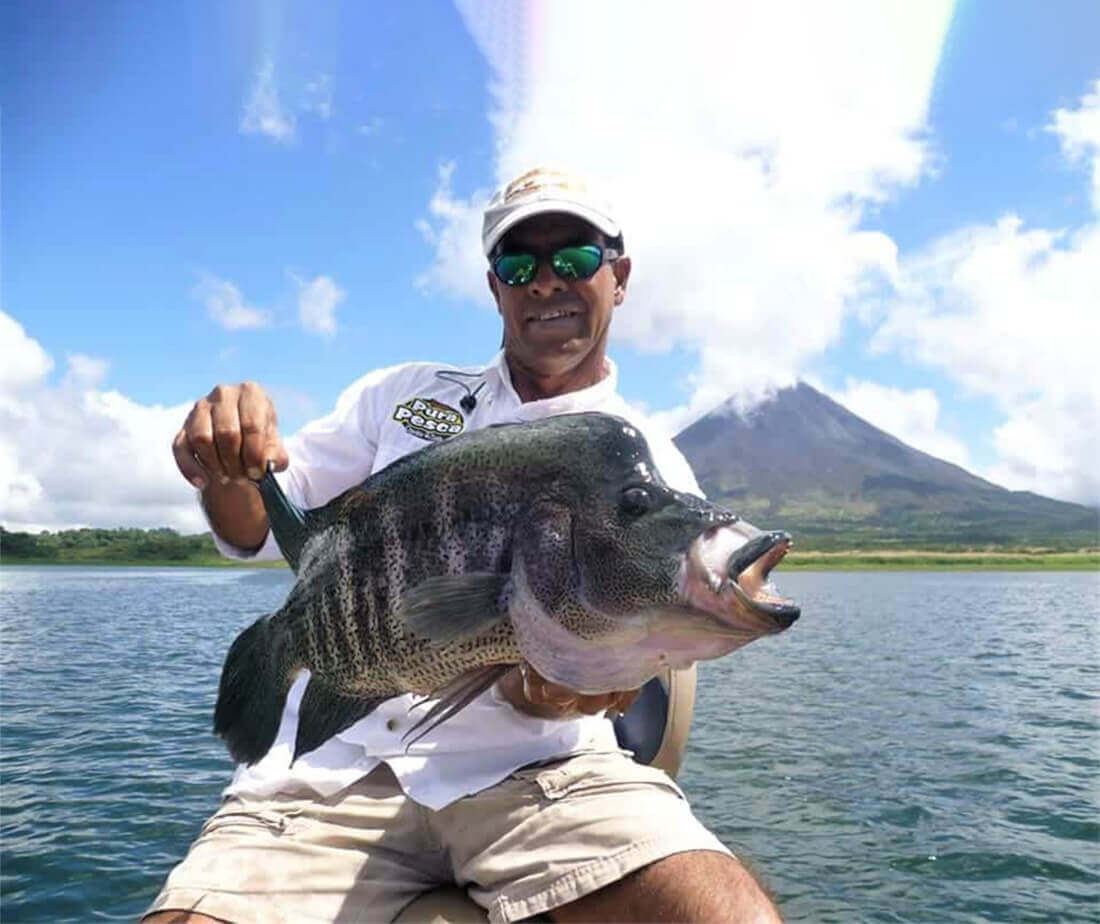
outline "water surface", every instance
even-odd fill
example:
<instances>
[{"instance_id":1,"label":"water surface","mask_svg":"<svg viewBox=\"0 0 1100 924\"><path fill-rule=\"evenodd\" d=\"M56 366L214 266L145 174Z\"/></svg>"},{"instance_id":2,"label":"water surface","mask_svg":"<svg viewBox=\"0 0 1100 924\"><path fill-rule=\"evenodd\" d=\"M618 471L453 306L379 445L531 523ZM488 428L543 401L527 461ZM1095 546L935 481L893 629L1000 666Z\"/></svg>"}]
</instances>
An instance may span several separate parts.
<instances>
[{"instance_id":1,"label":"water surface","mask_svg":"<svg viewBox=\"0 0 1100 924\"><path fill-rule=\"evenodd\" d=\"M701 818L762 873L791 921L1100 921L1100 739L1099 576L1093 573L796 573L784 574L781 587L801 599L806 616L789 632L702 667L695 723L681 781ZM149 902L217 802L231 770L223 746L208 732L221 660L236 631L283 600L292 578L284 570L49 568L0 570L2 914L5 921L132 920Z\"/></svg>"}]
</instances>

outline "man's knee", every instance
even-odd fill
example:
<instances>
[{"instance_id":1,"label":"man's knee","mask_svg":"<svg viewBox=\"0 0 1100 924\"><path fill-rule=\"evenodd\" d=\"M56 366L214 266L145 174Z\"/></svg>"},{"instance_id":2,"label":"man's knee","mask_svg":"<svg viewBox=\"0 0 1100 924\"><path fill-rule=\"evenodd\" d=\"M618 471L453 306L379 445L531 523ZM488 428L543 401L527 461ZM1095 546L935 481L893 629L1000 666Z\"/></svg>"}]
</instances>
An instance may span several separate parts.
<instances>
[{"instance_id":1,"label":"man's knee","mask_svg":"<svg viewBox=\"0 0 1100 924\"><path fill-rule=\"evenodd\" d=\"M745 922L755 924L774 924L781 921L777 908L751 872L738 860L718 852L698 850L675 854L636 870L622 879L578 900L548 912L552 920L563 922L609 921Z\"/></svg>"}]
</instances>

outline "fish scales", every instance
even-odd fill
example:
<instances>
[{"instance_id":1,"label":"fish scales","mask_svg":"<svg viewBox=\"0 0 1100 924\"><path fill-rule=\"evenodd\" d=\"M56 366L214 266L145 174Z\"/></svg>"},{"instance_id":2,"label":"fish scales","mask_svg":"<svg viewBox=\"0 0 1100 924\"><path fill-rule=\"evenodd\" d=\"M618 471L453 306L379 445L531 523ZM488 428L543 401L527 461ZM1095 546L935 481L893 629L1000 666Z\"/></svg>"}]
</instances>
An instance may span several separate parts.
<instances>
[{"instance_id":1,"label":"fish scales","mask_svg":"<svg viewBox=\"0 0 1100 924\"><path fill-rule=\"evenodd\" d=\"M395 680L417 692L427 693L445 680L456 662L465 668L477 667L506 655L515 656L506 628L498 630L489 638L480 638L437 653L425 640L411 638L400 623L389 617L396 611L396 600L404 587L436 574L456 573L456 565L464 565L471 570L496 571L507 558L504 531L494 527L491 508L485 505L483 495L489 484L479 483L459 492L444 490L433 503L407 506L388 505L381 520L387 526L382 543L371 530L355 530L357 511L332 544L336 581L366 586L383 571L389 594L384 605L364 610L344 604L355 597L338 595L332 584L324 584L315 592L320 604L317 629L322 666L339 679L340 688L367 694L388 691L369 682L373 677L387 684ZM353 638L372 640L373 671L366 671L352 658L344 658L338 649L336 625L354 622ZM382 569L371 568L370 563L382 561ZM400 555L391 554L396 545L402 550ZM314 659L312 647L304 657Z\"/></svg>"},{"instance_id":2,"label":"fish scales","mask_svg":"<svg viewBox=\"0 0 1100 924\"><path fill-rule=\"evenodd\" d=\"M316 511L293 509L270 475L260 486L272 528L299 577L282 609L241 632L227 656L214 724L236 758L253 763L273 739L286 692L300 668L310 669L311 678L301 705L295 758L366 715L384 699L406 692L439 694L444 719L511 666L525 659L550 680L589 693L635 688L665 667L714 657L793 622L798 609L787 602L756 604L722 568L738 546L765 535L720 507L670 489L660 477L644 440L628 422L602 414L579 414L470 432L401 459ZM784 542L760 542L762 552Z\"/></svg>"}]
</instances>

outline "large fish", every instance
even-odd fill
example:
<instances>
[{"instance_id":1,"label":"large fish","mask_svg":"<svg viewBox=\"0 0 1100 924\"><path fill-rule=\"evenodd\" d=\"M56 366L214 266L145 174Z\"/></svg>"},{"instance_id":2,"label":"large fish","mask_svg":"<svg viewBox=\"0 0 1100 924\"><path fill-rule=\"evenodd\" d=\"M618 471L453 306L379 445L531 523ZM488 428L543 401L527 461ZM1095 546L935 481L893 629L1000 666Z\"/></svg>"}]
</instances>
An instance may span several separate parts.
<instances>
[{"instance_id":1,"label":"large fish","mask_svg":"<svg viewBox=\"0 0 1100 924\"><path fill-rule=\"evenodd\" d=\"M235 759L252 764L267 752L275 738L288 690L301 668L312 673L300 706L294 760L357 721L389 697L412 691L439 699L422 722L429 728L454 714L523 659L549 680L588 695L637 688L663 670L726 654L758 637L783 630L799 617L799 608L764 582L791 542L787 533L759 531L723 508L669 488L656 470L645 440L628 422L608 414L586 413L476 430L406 456L319 508L305 512L291 505L270 473L259 484L275 537L298 578L281 609L244 630L231 646L223 669L213 725Z\"/></svg>"}]
</instances>

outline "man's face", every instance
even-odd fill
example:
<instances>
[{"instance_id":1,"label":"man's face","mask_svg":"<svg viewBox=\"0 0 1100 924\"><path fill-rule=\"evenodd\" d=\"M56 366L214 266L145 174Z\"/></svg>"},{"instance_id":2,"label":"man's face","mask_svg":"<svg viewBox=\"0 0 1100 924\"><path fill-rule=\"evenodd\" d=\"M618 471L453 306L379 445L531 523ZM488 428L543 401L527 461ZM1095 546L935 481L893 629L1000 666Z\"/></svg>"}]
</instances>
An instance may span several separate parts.
<instances>
[{"instance_id":1,"label":"man's face","mask_svg":"<svg viewBox=\"0 0 1100 924\"><path fill-rule=\"evenodd\" d=\"M589 280L561 279L550 269L549 256L554 250L565 246L590 243L605 246L604 237L597 229L575 216L563 214L548 214L534 217L512 228L503 239L501 248L506 252L534 253L539 259L536 274L528 284L512 287L501 282L490 269L488 280L503 321L506 353L526 368L540 375L561 375L587 362L602 361L613 309L622 302L630 269L629 258L621 258L613 264L604 263Z\"/></svg>"}]
</instances>

